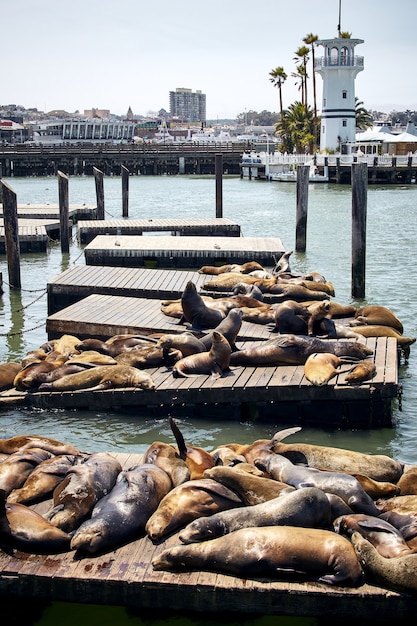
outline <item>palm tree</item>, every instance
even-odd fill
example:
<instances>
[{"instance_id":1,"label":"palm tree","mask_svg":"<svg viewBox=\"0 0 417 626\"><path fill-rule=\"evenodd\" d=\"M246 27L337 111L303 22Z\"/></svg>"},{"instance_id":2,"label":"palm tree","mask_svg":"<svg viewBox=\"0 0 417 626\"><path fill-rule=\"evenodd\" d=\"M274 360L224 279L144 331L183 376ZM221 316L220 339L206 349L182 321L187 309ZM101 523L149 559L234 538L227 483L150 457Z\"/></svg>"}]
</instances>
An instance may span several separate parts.
<instances>
[{"instance_id":1,"label":"palm tree","mask_svg":"<svg viewBox=\"0 0 417 626\"><path fill-rule=\"evenodd\" d=\"M280 111L281 117L283 112L282 93L282 86L286 79L287 79L287 75L282 66L278 66L269 73L270 79L274 86L279 89Z\"/></svg>"},{"instance_id":2,"label":"palm tree","mask_svg":"<svg viewBox=\"0 0 417 626\"><path fill-rule=\"evenodd\" d=\"M300 101L296 101L285 110L279 120L276 126L276 132L281 138L281 151L291 153L295 150L300 153L306 150L312 152L314 149L314 119L312 109Z\"/></svg>"},{"instance_id":3,"label":"palm tree","mask_svg":"<svg viewBox=\"0 0 417 626\"><path fill-rule=\"evenodd\" d=\"M307 77L308 79L307 69L308 55L310 51L308 47L304 45L299 47L295 52L295 56L294 61L299 61L301 58L302 62L303 71L301 72L299 68L301 66L297 66L297 69L300 76L303 76L302 87L302 101L307 108L308 103L307 96Z\"/></svg>"},{"instance_id":4,"label":"palm tree","mask_svg":"<svg viewBox=\"0 0 417 626\"><path fill-rule=\"evenodd\" d=\"M298 84L298 88L301 93L301 101L303 105L306 105L305 98L305 90L306 74L306 70L304 65L301 64L296 66L296 72L292 72L291 76L296 79L296 84Z\"/></svg>"},{"instance_id":5,"label":"palm tree","mask_svg":"<svg viewBox=\"0 0 417 626\"><path fill-rule=\"evenodd\" d=\"M355 96L355 107L356 127L361 130L365 130L373 126L373 121L372 116L368 110L363 106L363 102L359 100L359 98Z\"/></svg>"},{"instance_id":6,"label":"palm tree","mask_svg":"<svg viewBox=\"0 0 417 626\"><path fill-rule=\"evenodd\" d=\"M318 40L318 36L312 33L308 33L303 39L304 43L311 46L312 60L312 64L313 70L312 68L313 88L313 105L314 117L316 121L317 115L317 108L316 87L316 83L314 67L315 65L315 52L314 43Z\"/></svg>"}]
</instances>

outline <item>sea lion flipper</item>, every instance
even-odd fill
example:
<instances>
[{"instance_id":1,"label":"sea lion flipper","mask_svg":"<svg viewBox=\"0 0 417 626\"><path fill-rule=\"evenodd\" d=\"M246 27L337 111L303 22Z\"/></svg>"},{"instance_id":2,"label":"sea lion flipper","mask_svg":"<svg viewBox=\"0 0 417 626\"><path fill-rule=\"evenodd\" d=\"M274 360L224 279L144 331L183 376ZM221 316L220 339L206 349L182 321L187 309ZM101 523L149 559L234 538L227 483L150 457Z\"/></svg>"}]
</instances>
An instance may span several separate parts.
<instances>
[{"instance_id":1,"label":"sea lion flipper","mask_svg":"<svg viewBox=\"0 0 417 626\"><path fill-rule=\"evenodd\" d=\"M181 432L172 417L169 418L169 423L172 431L176 440L179 452L179 455L182 460L185 460L187 456L187 447L185 441Z\"/></svg>"},{"instance_id":2,"label":"sea lion flipper","mask_svg":"<svg viewBox=\"0 0 417 626\"><path fill-rule=\"evenodd\" d=\"M297 426L295 427L289 428L279 431L273 436L272 441L273 445L274 445L279 442L291 435L297 433L295 432L299 432L302 428L301 426Z\"/></svg>"}]
</instances>

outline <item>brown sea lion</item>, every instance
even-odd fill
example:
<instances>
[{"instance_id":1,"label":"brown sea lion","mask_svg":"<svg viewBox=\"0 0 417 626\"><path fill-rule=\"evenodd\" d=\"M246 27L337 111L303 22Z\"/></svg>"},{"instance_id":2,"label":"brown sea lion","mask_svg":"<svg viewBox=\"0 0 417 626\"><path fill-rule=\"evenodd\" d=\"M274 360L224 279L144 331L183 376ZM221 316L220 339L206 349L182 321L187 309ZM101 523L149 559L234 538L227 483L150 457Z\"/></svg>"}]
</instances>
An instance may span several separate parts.
<instances>
[{"instance_id":1,"label":"brown sea lion","mask_svg":"<svg viewBox=\"0 0 417 626\"><path fill-rule=\"evenodd\" d=\"M201 447L191 446L186 444L183 436L178 426L174 420L171 417L169 420L170 426L176 440L180 458L184 460L189 470L191 480L203 478L205 470L212 468L214 465L214 460L211 454Z\"/></svg>"},{"instance_id":2,"label":"brown sea lion","mask_svg":"<svg viewBox=\"0 0 417 626\"><path fill-rule=\"evenodd\" d=\"M393 328L389 326L375 325L361 325L353 327L354 332L364 337L392 337L396 338L398 347L403 353L406 360L408 360L410 353L410 346L416 342L416 338L412 337L405 337Z\"/></svg>"},{"instance_id":3,"label":"brown sea lion","mask_svg":"<svg viewBox=\"0 0 417 626\"><path fill-rule=\"evenodd\" d=\"M221 377L229 368L229 363L232 352L230 344L224 336L217 331L213 331L211 336L212 340L212 345L209 351L195 354L183 358L176 362L173 367L173 373L174 377L183 377L194 376L203 374L210 375L214 378Z\"/></svg>"},{"instance_id":4,"label":"brown sea lion","mask_svg":"<svg viewBox=\"0 0 417 626\"><path fill-rule=\"evenodd\" d=\"M238 282L234 288L232 294L234 296L239 295L243 295L259 301L259 303L263 301L264 297L260 289L256 285L252 284L248 284L243 282Z\"/></svg>"},{"instance_id":5,"label":"brown sea lion","mask_svg":"<svg viewBox=\"0 0 417 626\"><path fill-rule=\"evenodd\" d=\"M45 517L54 525L67 532L71 532L88 517L97 501L111 491L122 468L118 460L108 453L93 453L85 461L69 469L63 481L58 484L53 493L53 506Z\"/></svg>"},{"instance_id":6,"label":"brown sea lion","mask_svg":"<svg viewBox=\"0 0 417 626\"><path fill-rule=\"evenodd\" d=\"M150 374L144 371L133 367L121 365L111 365L107 366L99 366L87 369L80 372L68 375L49 383L42 383L37 390L42 391L65 391L88 390L92 391L112 388L127 387L133 387L139 389L154 389L155 385Z\"/></svg>"},{"instance_id":7,"label":"brown sea lion","mask_svg":"<svg viewBox=\"0 0 417 626\"><path fill-rule=\"evenodd\" d=\"M147 346L155 341L146 338L129 335L128 336L115 338L111 340L104 341L96 338L88 338L77 344L77 350L81 352L93 350L110 356L115 357L124 352L138 346Z\"/></svg>"},{"instance_id":8,"label":"brown sea lion","mask_svg":"<svg viewBox=\"0 0 417 626\"><path fill-rule=\"evenodd\" d=\"M175 487L189 480L190 480L190 471L184 459L180 457L179 452L175 449L173 445L158 441L154 441L145 452L143 456L143 463L147 464L152 463L164 470L170 478L173 486Z\"/></svg>"},{"instance_id":9,"label":"brown sea lion","mask_svg":"<svg viewBox=\"0 0 417 626\"><path fill-rule=\"evenodd\" d=\"M248 275L244 275L236 272L227 272L229 273L221 274L214 279L203 284L201 288L206 291L213 291L217 292L232 291L238 283L255 284L263 293L268 292L272 286L276 284L278 278L274 277L269 279L263 279Z\"/></svg>"},{"instance_id":10,"label":"brown sea lion","mask_svg":"<svg viewBox=\"0 0 417 626\"><path fill-rule=\"evenodd\" d=\"M23 485L33 469L43 461L51 457L51 453L40 448L30 448L23 450L19 450L9 455L0 465L0 489L4 491L7 495L14 489L20 488Z\"/></svg>"},{"instance_id":11,"label":"brown sea lion","mask_svg":"<svg viewBox=\"0 0 417 626\"><path fill-rule=\"evenodd\" d=\"M358 533L353 533L351 539L354 548L358 559L365 573L367 580L371 583L392 590L413 595L417 595L417 554L401 556L393 559L381 556L373 545Z\"/></svg>"},{"instance_id":12,"label":"brown sea lion","mask_svg":"<svg viewBox=\"0 0 417 626\"><path fill-rule=\"evenodd\" d=\"M0 439L0 452L8 454L11 454L18 451L23 451L32 448L40 448L48 451L56 455L63 454L80 455L81 453L79 449L69 444L65 443L46 437L38 435L19 435L6 439Z\"/></svg>"},{"instance_id":13,"label":"brown sea lion","mask_svg":"<svg viewBox=\"0 0 417 626\"><path fill-rule=\"evenodd\" d=\"M376 305L367 305L356 310L354 318L357 323L368 325L376 325L389 326L395 329L401 334L403 334L403 325L393 311L387 307Z\"/></svg>"},{"instance_id":14,"label":"brown sea lion","mask_svg":"<svg viewBox=\"0 0 417 626\"><path fill-rule=\"evenodd\" d=\"M14 381L17 374L22 369L22 365L16 362L7 362L0 364L0 391L11 389L14 385Z\"/></svg>"},{"instance_id":15,"label":"brown sea lion","mask_svg":"<svg viewBox=\"0 0 417 626\"><path fill-rule=\"evenodd\" d=\"M72 335L65 334L59 338L54 341L53 348L53 353L61 354L68 357L78 352L77 346L81 340L77 337Z\"/></svg>"},{"instance_id":16,"label":"brown sea lion","mask_svg":"<svg viewBox=\"0 0 417 626\"><path fill-rule=\"evenodd\" d=\"M226 316L213 331L205 332L200 338L200 340L204 345L207 351L211 349L212 345L212 336L214 331L220 333L229 343L232 351L237 351L236 342L237 338L242 325L243 314L242 309L236 308L231 310L230 310Z\"/></svg>"},{"instance_id":17,"label":"brown sea lion","mask_svg":"<svg viewBox=\"0 0 417 626\"><path fill-rule=\"evenodd\" d=\"M398 481L397 485L399 489L401 495L417 495L417 466L411 466L406 469Z\"/></svg>"},{"instance_id":18,"label":"brown sea lion","mask_svg":"<svg viewBox=\"0 0 417 626\"><path fill-rule=\"evenodd\" d=\"M70 545L70 535L52 525L43 517L38 513L22 504L16 503L6 502L6 495L4 491L0 490L0 545L5 551L9 552L15 548L22 551L38 554L49 554L63 552L68 550Z\"/></svg>"},{"instance_id":19,"label":"brown sea lion","mask_svg":"<svg viewBox=\"0 0 417 626\"><path fill-rule=\"evenodd\" d=\"M240 309L243 315L243 320L249 322L257 324L265 325L273 323L275 319L275 310L270 304L265 304L264 306L255 308L241 307Z\"/></svg>"},{"instance_id":20,"label":"brown sea lion","mask_svg":"<svg viewBox=\"0 0 417 626\"><path fill-rule=\"evenodd\" d=\"M244 456L246 461L253 464L255 459L258 457L259 453L265 450L270 451L283 439L288 437L300 431L302 427L294 427L281 430L275 433L271 439L260 439L248 444L229 443L224 445L237 453L236 454Z\"/></svg>"},{"instance_id":21,"label":"brown sea lion","mask_svg":"<svg viewBox=\"0 0 417 626\"><path fill-rule=\"evenodd\" d=\"M204 515L209 515L225 509L242 506L242 501L239 496L223 485L211 479L189 480L171 490L162 500L154 514L148 520L145 530L152 541L158 541L181 528L193 520Z\"/></svg>"},{"instance_id":22,"label":"brown sea lion","mask_svg":"<svg viewBox=\"0 0 417 626\"><path fill-rule=\"evenodd\" d=\"M119 546L140 536L144 531L145 526L150 516L154 513L163 497L167 495L171 487L171 481L168 475L160 468L152 464L141 464L120 473L116 483L110 492L98 501L92 511L91 519L84 521L74 533L71 540L71 549L83 554L95 554L114 549Z\"/></svg>"},{"instance_id":23,"label":"brown sea lion","mask_svg":"<svg viewBox=\"0 0 417 626\"><path fill-rule=\"evenodd\" d=\"M363 574L354 550L349 540L329 530L301 528L289 526L273 526L257 528L245 528L236 530L233 534L200 543L177 546L166 549L152 560L153 569L175 571L206 570L231 574L243 578L250 578L274 580L291 577L312 579L331 584L357 586L363 583Z\"/></svg>"},{"instance_id":24,"label":"brown sea lion","mask_svg":"<svg viewBox=\"0 0 417 626\"><path fill-rule=\"evenodd\" d=\"M204 343L192 333L187 331L186 332L175 334L165 334L160 337L157 344L160 348L171 349L178 349L183 357L193 354L206 351L207 349Z\"/></svg>"},{"instance_id":25,"label":"brown sea lion","mask_svg":"<svg viewBox=\"0 0 417 626\"><path fill-rule=\"evenodd\" d=\"M48 374L54 372L67 362L68 356L60 354L59 356L53 360L46 359L39 361L33 361L29 363L18 372L15 377L13 383L15 388L24 391L39 386L40 382L40 378L42 374Z\"/></svg>"},{"instance_id":26,"label":"brown sea lion","mask_svg":"<svg viewBox=\"0 0 417 626\"><path fill-rule=\"evenodd\" d=\"M181 532L179 538L184 543L190 543L199 542L228 534L243 528L254 527L277 526L281 525L297 527L326 528L330 527L331 521L331 505L325 493L319 489L307 487L284 494L262 503L220 512L208 517L201 517L187 525Z\"/></svg>"},{"instance_id":27,"label":"brown sea lion","mask_svg":"<svg viewBox=\"0 0 417 626\"><path fill-rule=\"evenodd\" d=\"M346 360L342 359L331 353L323 352L325 353L314 353L309 355L304 365L304 375L314 386L321 386L326 384L334 377L339 374L338 367L344 363L346 363Z\"/></svg>"},{"instance_id":28,"label":"brown sea lion","mask_svg":"<svg viewBox=\"0 0 417 626\"><path fill-rule=\"evenodd\" d=\"M393 510L397 511L406 512L406 511L413 512L417 511L417 495L413 494L407 495L401 495L394 497L386 499L381 499L376 502L379 509L382 513Z\"/></svg>"},{"instance_id":29,"label":"brown sea lion","mask_svg":"<svg viewBox=\"0 0 417 626\"><path fill-rule=\"evenodd\" d=\"M225 316L224 312L208 307L205 303L203 299L198 293L195 285L192 281L188 281L182 294L181 301L184 320L190 324L193 329L198 330L210 328L215 328Z\"/></svg>"},{"instance_id":30,"label":"brown sea lion","mask_svg":"<svg viewBox=\"0 0 417 626\"><path fill-rule=\"evenodd\" d=\"M152 343L148 345L137 346L116 356L115 359L118 364L133 367L140 369L163 367L170 367L183 356L180 350L167 347L163 347L157 344Z\"/></svg>"},{"instance_id":31,"label":"brown sea lion","mask_svg":"<svg viewBox=\"0 0 417 626\"><path fill-rule=\"evenodd\" d=\"M248 274L253 271L257 270L261 270L265 269L256 261L251 261L243 264L227 264L219 266L204 266L199 269L199 273L217 275L229 272L238 272L244 274Z\"/></svg>"},{"instance_id":32,"label":"brown sea lion","mask_svg":"<svg viewBox=\"0 0 417 626\"><path fill-rule=\"evenodd\" d=\"M372 360L369 359L361 361L352 367L344 379L347 384L360 384L365 381L369 380L376 375L376 368L375 364Z\"/></svg>"},{"instance_id":33,"label":"brown sea lion","mask_svg":"<svg viewBox=\"0 0 417 626\"><path fill-rule=\"evenodd\" d=\"M291 250L283 253L277 262L276 262L272 272L274 274L279 274L292 272L291 271L289 259L292 254L293 254L293 250Z\"/></svg>"}]
</instances>

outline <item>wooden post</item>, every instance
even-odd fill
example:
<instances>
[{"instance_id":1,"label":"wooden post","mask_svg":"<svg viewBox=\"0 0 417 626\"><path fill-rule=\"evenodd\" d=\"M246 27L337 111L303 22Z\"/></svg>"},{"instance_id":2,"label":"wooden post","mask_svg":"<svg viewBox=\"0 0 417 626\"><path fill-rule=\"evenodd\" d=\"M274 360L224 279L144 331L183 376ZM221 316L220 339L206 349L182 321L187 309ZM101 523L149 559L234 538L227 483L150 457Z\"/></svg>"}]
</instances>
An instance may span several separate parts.
<instances>
[{"instance_id":1,"label":"wooden post","mask_svg":"<svg viewBox=\"0 0 417 626\"><path fill-rule=\"evenodd\" d=\"M352 271L351 293L353 298L362 300L365 296L365 272L366 250L366 229L367 207L367 195L368 175L366 163L357 163L351 165L352 199Z\"/></svg>"},{"instance_id":2,"label":"wooden post","mask_svg":"<svg viewBox=\"0 0 417 626\"><path fill-rule=\"evenodd\" d=\"M297 170L296 207L296 243L295 248L296 252L305 252L306 248L307 217L308 201L308 193L309 175L310 167L305 165L301 166L298 166Z\"/></svg>"},{"instance_id":3,"label":"wooden post","mask_svg":"<svg viewBox=\"0 0 417 626\"><path fill-rule=\"evenodd\" d=\"M223 198L222 194L223 170L223 154L215 154L215 168L216 190L216 218L223 218Z\"/></svg>"},{"instance_id":4,"label":"wooden post","mask_svg":"<svg viewBox=\"0 0 417 626\"><path fill-rule=\"evenodd\" d=\"M68 187L69 181L68 176L58 170L59 208L60 220L60 229L61 251L63 253L69 253L69 248L69 192Z\"/></svg>"},{"instance_id":5,"label":"wooden post","mask_svg":"<svg viewBox=\"0 0 417 626\"><path fill-rule=\"evenodd\" d=\"M5 244L8 267L8 272L10 288L17 289L21 289L20 258L20 251L18 229L17 200L16 194L9 185L2 180L3 202L3 213L5 236Z\"/></svg>"},{"instance_id":6,"label":"wooden post","mask_svg":"<svg viewBox=\"0 0 417 626\"><path fill-rule=\"evenodd\" d=\"M104 188L103 177L104 175L102 171L95 167L93 167L93 172L95 180L96 197L97 207L97 220L105 220L104 194Z\"/></svg>"},{"instance_id":7,"label":"wooden post","mask_svg":"<svg viewBox=\"0 0 417 626\"><path fill-rule=\"evenodd\" d=\"M122 165L121 167L122 179L122 213L123 217L128 217L129 192L129 171L126 167Z\"/></svg>"}]
</instances>

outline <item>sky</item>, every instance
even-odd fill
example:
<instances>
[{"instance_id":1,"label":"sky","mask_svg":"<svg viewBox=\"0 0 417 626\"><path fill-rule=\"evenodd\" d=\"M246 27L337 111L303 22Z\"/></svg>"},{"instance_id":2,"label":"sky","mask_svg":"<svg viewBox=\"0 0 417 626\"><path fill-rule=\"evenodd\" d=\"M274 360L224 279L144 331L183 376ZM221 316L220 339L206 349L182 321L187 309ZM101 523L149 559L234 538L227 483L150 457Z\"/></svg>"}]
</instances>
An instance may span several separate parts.
<instances>
[{"instance_id":1,"label":"sky","mask_svg":"<svg viewBox=\"0 0 417 626\"><path fill-rule=\"evenodd\" d=\"M16 104L45 111L61 109L71 112L94 108L107 109L118 115L125 115L130 106L135 115L147 115L169 107L169 93L179 87L206 93L207 119L233 118L247 111L279 111L279 91L270 81L269 71L281 65L289 76L283 87L283 108L301 97L291 73L296 70L295 51L301 46L306 35L312 33L323 39L337 37L339 18L339 0L263 0L258 4L253 0L210 0L204 3L193 0L160 0L154 4L143 0L73 0L64 4L50 0L15 0L1 15L1 57L0 105ZM341 0L341 30L365 42L356 46L355 53L364 57L364 70L356 76L355 93L367 109L389 112L417 109L417 87L413 77L417 16L417 0ZM321 109L322 79L317 75L318 108ZM315 54L320 57L323 49L320 45Z\"/></svg>"}]
</instances>

